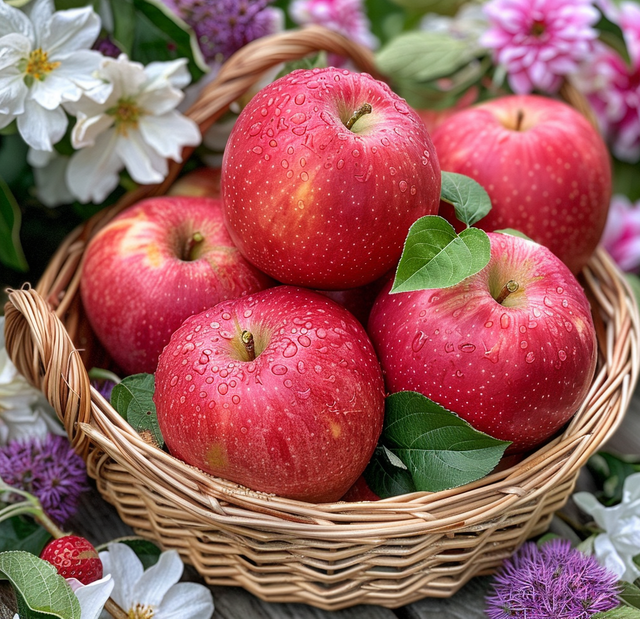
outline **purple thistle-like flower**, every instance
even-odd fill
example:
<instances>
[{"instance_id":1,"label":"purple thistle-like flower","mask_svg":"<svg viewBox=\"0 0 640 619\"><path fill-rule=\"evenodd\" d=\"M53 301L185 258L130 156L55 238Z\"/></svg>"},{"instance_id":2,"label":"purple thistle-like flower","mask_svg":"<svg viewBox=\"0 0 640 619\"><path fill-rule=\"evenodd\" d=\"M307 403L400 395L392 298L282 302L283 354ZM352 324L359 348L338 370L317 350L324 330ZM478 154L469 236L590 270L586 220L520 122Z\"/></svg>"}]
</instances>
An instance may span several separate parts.
<instances>
[{"instance_id":1,"label":"purple thistle-like flower","mask_svg":"<svg viewBox=\"0 0 640 619\"><path fill-rule=\"evenodd\" d=\"M568 540L555 539L539 547L533 542L526 543L512 558L508 559L494 579L493 589L487 597L487 616L491 619L588 619L598 612L603 612L619 606L616 576L598 563L595 557L585 555L576 549L572 549Z\"/></svg>"},{"instance_id":2,"label":"purple thistle-like flower","mask_svg":"<svg viewBox=\"0 0 640 619\"><path fill-rule=\"evenodd\" d=\"M92 49L100 52L104 56L115 58L118 58L122 52L118 46L113 42L111 38L107 35L108 36L100 36L95 42Z\"/></svg>"},{"instance_id":3,"label":"purple thistle-like flower","mask_svg":"<svg viewBox=\"0 0 640 619\"><path fill-rule=\"evenodd\" d=\"M8 445L0 449L0 476L7 485L29 492L38 498L48 516L58 524L62 525L76 512L78 500L81 493L88 489L85 465L81 457L74 452L68 440L64 437L49 434L45 439L35 438L11 441Z\"/></svg>"},{"instance_id":4,"label":"purple thistle-like flower","mask_svg":"<svg viewBox=\"0 0 640 619\"><path fill-rule=\"evenodd\" d=\"M518 94L526 94L537 88L546 92L555 92L561 85L563 76L574 73L581 62L588 58L593 51L593 43L597 37L597 32L593 26L599 20L599 13L589 0L492 0L483 7L492 27L479 39L481 44L493 50L494 60L506 70L511 88Z\"/></svg>"},{"instance_id":5,"label":"purple thistle-like flower","mask_svg":"<svg viewBox=\"0 0 640 619\"><path fill-rule=\"evenodd\" d=\"M279 9L268 7L274 0L164 0L165 3L194 29L203 55L208 62L225 60L236 51L251 41L276 32L282 27L283 14Z\"/></svg>"}]
</instances>

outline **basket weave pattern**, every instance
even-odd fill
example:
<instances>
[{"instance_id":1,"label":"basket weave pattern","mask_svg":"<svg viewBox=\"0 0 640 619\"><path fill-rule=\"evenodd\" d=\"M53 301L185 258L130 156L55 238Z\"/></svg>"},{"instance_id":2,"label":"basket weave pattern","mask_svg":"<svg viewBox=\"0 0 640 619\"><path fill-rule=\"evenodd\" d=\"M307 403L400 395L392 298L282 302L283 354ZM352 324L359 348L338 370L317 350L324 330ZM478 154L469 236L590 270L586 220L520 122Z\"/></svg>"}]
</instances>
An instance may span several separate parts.
<instances>
[{"instance_id":1,"label":"basket weave pattern","mask_svg":"<svg viewBox=\"0 0 640 619\"><path fill-rule=\"evenodd\" d=\"M143 536L179 551L184 560L194 565L209 584L242 586L267 601L303 602L332 611L364 602L394 608L428 596L449 597L475 575L490 573L526 539L546 530L554 512L563 506L573 489L581 465L617 428L627 408L638 374L639 321L635 302L620 272L603 250L598 250L581 275L591 301L599 339L599 362L595 378L585 402L562 434L516 465L461 488L435 493L414 493L377 502L310 504L257 493L200 471L147 444L90 385L87 368L109 364L83 316L78 290L84 249L91 237L123 208L145 197L166 193L182 166L172 163L169 176L162 185L140 187L72 233L61 246L35 289L12 290L6 308L6 349L21 373L44 392L64 424L74 447L84 458L102 496L116 506L122 519ZM317 26L296 32L287 32L250 44L231 58L188 113L205 131L273 65L321 50L349 57L359 68L375 74L370 52ZM564 98L576 97L569 89Z\"/></svg>"}]
</instances>

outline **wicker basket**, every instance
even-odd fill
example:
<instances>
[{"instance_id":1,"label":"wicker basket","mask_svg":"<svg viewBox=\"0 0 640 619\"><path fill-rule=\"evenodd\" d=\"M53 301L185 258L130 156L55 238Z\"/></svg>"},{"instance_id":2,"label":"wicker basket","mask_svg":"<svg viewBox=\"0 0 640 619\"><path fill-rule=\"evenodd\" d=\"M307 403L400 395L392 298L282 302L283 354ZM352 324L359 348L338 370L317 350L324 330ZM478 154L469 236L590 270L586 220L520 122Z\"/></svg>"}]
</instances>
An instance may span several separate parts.
<instances>
[{"instance_id":1,"label":"wicker basket","mask_svg":"<svg viewBox=\"0 0 640 619\"><path fill-rule=\"evenodd\" d=\"M58 250L37 287L11 291L6 308L6 348L19 370L46 395L64 423L75 449L84 457L102 495L116 507L122 519L141 535L178 551L210 584L242 586L266 601L303 602L332 611L364 602L395 608L427 596L449 597L475 575L490 573L526 539L546 530L554 512L563 506L572 491L581 465L617 428L629 403L638 373L639 318L633 297L616 267L604 251L599 249L581 275L592 302L599 340L599 363L594 382L584 403L562 435L542 447L519 464L461 488L435 493L415 493L376 502L310 504L262 494L208 475L145 443L90 385L86 367L105 366L105 357L83 317L78 291L82 257L87 241L120 210L141 198L166 192L181 168L175 164L165 184L139 188L71 234ZM291 31L249 44L232 58L188 114L205 130L272 65L322 50L350 57L361 69L375 73L369 52L319 27L297 32Z\"/></svg>"}]
</instances>

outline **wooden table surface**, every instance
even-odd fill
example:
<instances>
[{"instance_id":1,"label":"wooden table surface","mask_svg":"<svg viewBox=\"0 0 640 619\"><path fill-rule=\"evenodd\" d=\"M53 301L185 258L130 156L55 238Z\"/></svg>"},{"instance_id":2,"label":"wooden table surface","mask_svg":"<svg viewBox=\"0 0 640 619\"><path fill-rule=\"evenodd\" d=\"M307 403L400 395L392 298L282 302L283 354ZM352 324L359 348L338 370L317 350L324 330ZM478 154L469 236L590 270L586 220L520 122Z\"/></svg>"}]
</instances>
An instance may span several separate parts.
<instances>
[{"instance_id":1,"label":"wooden table surface","mask_svg":"<svg viewBox=\"0 0 640 619\"><path fill-rule=\"evenodd\" d=\"M266 603L240 588L228 587L211 587L215 604L214 619L374 619L482 619L486 617L484 613L484 597L491 581L489 576L474 579L450 599L426 599L395 610L379 607L362 605L339 611L325 611L301 604L286 604ZM69 529L88 538L97 546L116 538L133 534L132 530L120 520L114 507L104 501L95 489L83 496L78 514L69 524ZM635 393L621 426L604 448L622 454L640 454L640 387ZM14 615L11 590L5 585L0 587L0 619L12 619ZM579 489L589 489L591 484L590 476L584 469L578 481ZM188 580L199 581L199 576L188 565L185 572ZM552 529L562 525L557 519L552 525Z\"/></svg>"}]
</instances>

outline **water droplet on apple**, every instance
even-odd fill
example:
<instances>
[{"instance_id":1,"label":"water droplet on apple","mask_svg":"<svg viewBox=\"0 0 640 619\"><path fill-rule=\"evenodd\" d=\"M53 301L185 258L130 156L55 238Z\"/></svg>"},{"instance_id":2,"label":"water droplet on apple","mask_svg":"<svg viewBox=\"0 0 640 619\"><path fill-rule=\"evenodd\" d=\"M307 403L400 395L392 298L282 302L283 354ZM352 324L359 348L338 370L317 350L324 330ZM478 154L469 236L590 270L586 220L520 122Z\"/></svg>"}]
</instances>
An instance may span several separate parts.
<instances>
[{"instance_id":1,"label":"water droplet on apple","mask_svg":"<svg viewBox=\"0 0 640 619\"><path fill-rule=\"evenodd\" d=\"M399 182L399 188L402 193L406 192L406 191L408 187L408 183L404 180L403 180Z\"/></svg>"},{"instance_id":2,"label":"water droplet on apple","mask_svg":"<svg viewBox=\"0 0 640 619\"><path fill-rule=\"evenodd\" d=\"M527 329L526 328L524 325L521 325L519 328L519 329L521 333L525 333Z\"/></svg>"},{"instance_id":3,"label":"water droplet on apple","mask_svg":"<svg viewBox=\"0 0 640 619\"><path fill-rule=\"evenodd\" d=\"M189 342L183 345L182 351L185 355L191 352L191 351L195 349L195 345L191 342Z\"/></svg>"},{"instance_id":4,"label":"water droplet on apple","mask_svg":"<svg viewBox=\"0 0 640 619\"><path fill-rule=\"evenodd\" d=\"M457 309L452 313L452 317L454 318L458 318L462 312L462 309Z\"/></svg>"},{"instance_id":5,"label":"water droplet on apple","mask_svg":"<svg viewBox=\"0 0 640 619\"><path fill-rule=\"evenodd\" d=\"M493 321L487 321L484 325L485 328L491 328L493 325Z\"/></svg>"},{"instance_id":6,"label":"water droplet on apple","mask_svg":"<svg viewBox=\"0 0 640 619\"><path fill-rule=\"evenodd\" d=\"M228 387L226 383L220 383L218 386L218 391L221 395L225 395L228 391Z\"/></svg>"},{"instance_id":7,"label":"water droplet on apple","mask_svg":"<svg viewBox=\"0 0 640 619\"><path fill-rule=\"evenodd\" d=\"M460 344L458 348L463 352L468 353L472 353L476 350L476 346L470 343L465 343L467 344Z\"/></svg>"},{"instance_id":8,"label":"water droplet on apple","mask_svg":"<svg viewBox=\"0 0 640 619\"><path fill-rule=\"evenodd\" d=\"M293 384L292 380L288 379L287 378L284 382L285 387L290 388L291 388Z\"/></svg>"},{"instance_id":9,"label":"water droplet on apple","mask_svg":"<svg viewBox=\"0 0 640 619\"><path fill-rule=\"evenodd\" d=\"M220 325L218 322L211 322L210 325L211 328L214 329L218 329Z\"/></svg>"},{"instance_id":10,"label":"water droplet on apple","mask_svg":"<svg viewBox=\"0 0 640 619\"><path fill-rule=\"evenodd\" d=\"M560 286L556 288L556 292L559 294L562 294L564 291L564 289Z\"/></svg>"},{"instance_id":11,"label":"water droplet on apple","mask_svg":"<svg viewBox=\"0 0 640 619\"><path fill-rule=\"evenodd\" d=\"M395 109L400 113L405 115L409 113L409 111L406 105L399 101L395 101L394 104Z\"/></svg>"},{"instance_id":12,"label":"water droplet on apple","mask_svg":"<svg viewBox=\"0 0 640 619\"><path fill-rule=\"evenodd\" d=\"M426 336L423 331L419 331L414 338L412 342L412 350L415 352L419 352L423 347L426 341Z\"/></svg>"},{"instance_id":13,"label":"water droplet on apple","mask_svg":"<svg viewBox=\"0 0 640 619\"><path fill-rule=\"evenodd\" d=\"M293 341L289 340L283 352L283 356L286 358L290 358L294 356L297 353L298 349L296 345Z\"/></svg>"},{"instance_id":14,"label":"water droplet on apple","mask_svg":"<svg viewBox=\"0 0 640 619\"><path fill-rule=\"evenodd\" d=\"M454 344L450 342L446 342L444 347L445 351L445 352L450 353L454 351L455 349Z\"/></svg>"},{"instance_id":15,"label":"water droplet on apple","mask_svg":"<svg viewBox=\"0 0 640 619\"><path fill-rule=\"evenodd\" d=\"M322 372L322 367L319 365L315 365L314 367L314 371L319 374L320 373Z\"/></svg>"},{"instance_id":16,"label":"water droplet on apple","mask_svg":"<svg viewBox=\"0 0 640 619\"><path fill-rule=\"evenodd\" d=\"M225 320L230 320L231 318L231 314L227 312L223 312L221 317Z\"/></svg>"},{"instance_id":17,"label":"water droplet on apple","mask_svg":"<svg viewBox=\"0 0 640 619\"><path fill-rule=\"evenodd\" d=\"M552 301L549 297L545 296L543 300L544 304L548 307L552 307L553 306L553 302Z\"/></svg>"},{"instance_id":18,"label":"water droplet on apple","mask_svg":"<svg viewBox=\"0 0 640 619\"><path fill-rule=\"evenodd\" d=\"M528 346L528 345L527 341L521 341L520 346L522 349L526 349Z\"/></svg>"},{"instance_id":19,"label":"water droplet on apple","mask_svg":"<svg viewBox=\"0 0 640 619\"><path fill-rule=\"evenodd\" d=\"M297 395L300 399L305 400L309 398L311 394L311 390L312 389L308 388L306 390L300 391L297 392Z\"/></svg>"},{"instance_id":20,"label":"water droplet on apple","mask_svg":"<svg viewBox=\"0 0 640 619\"><path fill-rule=\"evenodd\" d=\"M240 401L240 397L237 395L233 395L232 397L232 401L234 404L238 404Z\"/></svg>"},{"instance_id":21,"label":"water droplet on apple","mask_svg":"<svg viewBox=\"0 0 640 619\"><path fill-rule=\"evenodd\" d=\"M410 191L411 195L416 195L417 191L417 189L415 185L411 185Z\"/></svg>"},{"instance_id":22,"label":"water droplet on apple","mask_svg":"<svg viewBox=\"0 0 640 619\"><path fill-rule=\"evenodd\" d=\"M283 375L287 373L287 367L283 365L277 364L278 365L274 365L271 369L273 374L278 375Z\"/></svg>"},{"instance_id":23,"label":"water droplet on apple","mask_svg":"<svg viewBox=\"0 0 640 619\"><path fill-rule=\"evenodd\" d=\"M394 176L397 172L396 168L392 166L389 168L389 172L391 176Z\"/></svg>"},{"instance_id":24,"label":"water droplet on apple","mask_svg":"<svg viewBox=\"0 0 640 619\"><path fill-rule=\"evenodd\" d=\"M505 329L509 328L510 324L510 317L507 313L503 313L500 318L500 324L501 328Z\"/></svg>"},{"instance_id":25,"label":"water droplet on apple","mask_svg":"<svg viewBox=\"0 0 640 619\"><path fill-rule=\"evenodd\" d=\"M533 321L530 321L528 325L528 328L531 329L535 329L537 326L537 322Z\"/></svg>"},{"instance_id":26,"label":"water droplet on apple","mask_svg":"<svg viewBox=\"0 0 640 619\"><path fill-rule=\"evenodd\" d=\"M541 315L541 311L536 307L534 307L532 311L533 311L533 315L537 318L539 318Z\"/></svg>"},{"instance_id":27,"label":"water droplet on apple","mask_svg":"<svg viewBox=\"0 0 640 619\"><path fill-rule=\"evenodd\" d=\"M302 105L305 101L305 95L303 94L299 94L295 96L294 101L297 105Z\"/></svg>"},{"instance_id":28,"label":"water droplet on apple","mask_svg":"<svg viewBox=\"0 0 640 619\"><path fill-rule=\"evenodd\" d=\"M277 141L272 139L271 141L270 139L269 146L272 147L276 147L277 145Z\"/></svg>"},{"instance_id":29,"label":"water droplet on apple","mask_svg":"<svg viewBox=\"0 0 640 619\"><path fill-rule=\"evenodd\" d=\"M326 338L327 334L326 330L323 328L319 328L316 330L316 334L318 338L322 339Z\"/></svg>"},{"instance_id":30,"label":"water droplet on apple","mask_svg":"<svg viewBox=\"0 0 640 619\"><path fill-rule=\"evenodd\" d=\"M256 136L260 131L261 127L261 123L257 122L252 125L249 130L249 135L252 136Z\"/></svg>"},{"instance_id":31,"label":"water droplet on apple","mask_svg":"<svg viewBox=\"0 0 640 619\"><path fill-rule=\"evenodd\" d=\"M307 347L311 345L311 341L309 337L305 335L302 335L298 337L298 341L302 346Z\"/></svg>"},{"instance_id":32,"label":"water droplet on apple","mask_svg":"<svg viewBox=\"0 0 640 619\"><path fill-rule=\"evenodd\" d=\"M262 154L263 150L262 147L258 146L256 146L251 150L256 154Z\"/></svg>"},{"instance_id":33,"label":"water droplet on apple","mask_svg":"<svg viewBox=\"0 0 640 619\"><path fill-rule=\"evenodd\" d=\"M304 373L306 368L303 361L299 361L297 364L297 369L300 374Z\"/></svg>"},{"instance_id":34,"label":"water droplet on apple","mask_svg":"<svg viewBox=\"0 0 640 619\"><path fill-rule=\"evenodd\" d=\"M339 159L336 165L337 169L342 169L344 166L345 162L343 159Z\"/></svg>"},{"instance_id":35,"label":"water droplet on apple","mask_svg":"<svg viewBox=\"0 0 640 619\"><path fill-rule=\"evenodd\" d=\"M459 370L458 369L455 373L455 376L459 378L463 378L464 376L463 372Z\"/></svg>"},{"instance_id":36,"label":"water droplet on apple","mask_svg":"<svg viewBox=\"0 0 640 619\"><path fill-rule=\"evenodd\" d=\"M355 158L358 158L360 155L360 151L358 149L354 149L352 152L352 156Z\"/></svg>"},{"instance_id":37,"label":"water droplet on apple","mask_svg":"<svg viewBox=\"0 0 640 619\"><path fill-rule=\"evenodd\" d=\"M303 182L305 182L309 180L309 176L307 172L306 171L302 171L304 172L301 172L300 177Z\"/></svg>"},{"instance_id":38,"label":"water droplet on apple","mask_svg":"<svg viewBox=\"0 0 640 619\"><path fill-rule=\"evenodd\" d=\"M208 376L205 380L206 383L208 384L212 384L214 379L210 376Z\"/></svg>"},{"instance_id":39,"label":"water droplet on apple","mask_svg":"<svg viewBox=\"0 0 640 619\"><path fill-rule=\"evenodd\" d=\"M174 375L171 380L170 383L170 384L172 387L176 385L178 381L179 380L177 375Z\"/></svg>"},{"instance_id":40,"label":"water droplet on apple","mask_svg":"<svg viewBox=\"0 0 640 619\"><path fill-rule=\"evenodd\" d=\"M573 328L573 324L565 320L564 325L567 332L571 332Z\"/></svg>"},{"instance_id":41,"label":"water droplet on apple","mask_svg":"<svg viewBox=\"0 0 640 619\"><path fill-rule=\"evenodd\" d=\"M268 115L268 111L267 108L262 108L261 110L261 114L262 116L266 116Z\"/></svg>"},{"instance_id":42,"label":"water droplet on apple","mask_svg":"<svg viewBox=\"0 0 640 619\"><path fill-rule=\"evenodd\" d=\"M293 133L298 136L301 136L305 134L306 130L306 126L297 126L293 128L292 129L292 133Z\"/></svg>"},{"instance_id":43,"label":"water droplet on apple","mask_svg":"<svg viewBox=\"0 0 640 619\"><path fill-rule=\"evenodd\" d=\"M568 307L568 301L565 299L562 300L562 305L564 308Z\"/></svg>"},{"instance_id":44,"label":"water droplet on apple","mask_svg":"<svg viewBox=\"0 0 640 619\"><path fill-rule=\"evenodd\" d=\"M217 403L213 400L210 400L207 405L207 407L211 410L213 410L215 408L216 404Z\"/></svg>"},{"instance_id":45,"label":"water droplet on apple","mask_svg":"<svg viewBox=\"0 0 640 619\"><path fill-rule=\"evenodd\" d=\"M240 430L242 434L246 434L248 432L247 428L243 426L243 427L240 428Z\"/></svg>"},{"instance_id":46,"label":"water droplet on apple","mask_svg":"<svg viewBox=\"0 0 640 619\"><path fill-rule=\"evenodd\" d=\"M525 359L526 363L530 364L534 362L535 360L535 355L533 352L529 352L525 357Z\"/></svg>"},{"instance_id":47,"label":"water droplet on apple","mask_svg":"<svg viewBox=\"0 0 640 619\"><path fill-rule=\"evenodd\" d=\"M308 89L317 89L319 86L320 85L318 81L314 80L311 80L306 84Z\"/></svg>"},{"instance_id":48,"label":"water droplet on apple","mask_svg":"<svg viewBox=\"0 0 640 619\"><path fill-rule=\"evenodd\" d=\"M289 180L290 179L294 176L294 172L292 170L288 170L286 174L286 176Z\"/></svg>"},{"instance_id":49,"label":"water droplet on apple","mask_svg":"<svg viewBox=\"0 0 640 619\"><path fill-rule=\"evenodd\" d=\"M559 350L558 355L561 361L565 361L567 358L567 353L563 350Z\"/></svg>"},{"instance_id":50,"label":"water droplet on apple","mask_svg":"<svg viewBox=\"0 0 640 619\"><path fill-rule=\"evenodd\" d=\"M390 145L390 141L386 136L381 138L381 144L384 146L388 146Z\"/></svg>"}]
</instances>

